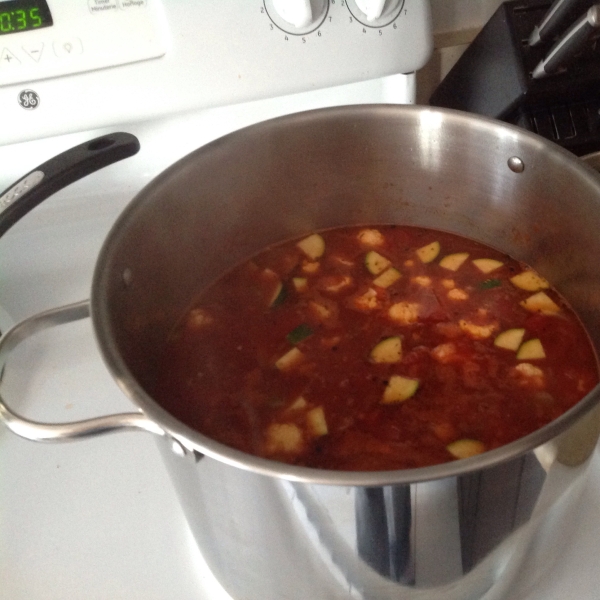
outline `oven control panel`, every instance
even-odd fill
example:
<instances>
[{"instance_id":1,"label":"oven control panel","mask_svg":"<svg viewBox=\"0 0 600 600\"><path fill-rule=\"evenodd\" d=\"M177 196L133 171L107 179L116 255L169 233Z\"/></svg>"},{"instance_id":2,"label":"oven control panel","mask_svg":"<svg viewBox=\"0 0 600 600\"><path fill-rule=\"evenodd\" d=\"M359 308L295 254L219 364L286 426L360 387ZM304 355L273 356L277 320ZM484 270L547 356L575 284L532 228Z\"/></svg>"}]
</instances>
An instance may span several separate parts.
<instances>
[{"instance_id":1,"label":"oven control panel","mask_svg":"<svg viewBox=\"0 0 600 600\"><path fill-rule=\"evenodd\" d=\"M65 0L56 0L49 3L44 0L0 0L0 85L4 86L121 65L142 60L164 56L166 48L166 35L162 30L158 6L148 0L88 0L76 2Z\"/></svg>"},{"instance_id":2,"label":"oven control panel","mask_svg":"<svg viewBox=\"0 0 600 600\"><path fill-rule=\"evenodd\" d=\"M0 145L90 129L163 117L172 114L286 95L415 71L426 63L432 51L431 14L428 0L136 0L0 0Z\"/></svg>"}]
</instances>

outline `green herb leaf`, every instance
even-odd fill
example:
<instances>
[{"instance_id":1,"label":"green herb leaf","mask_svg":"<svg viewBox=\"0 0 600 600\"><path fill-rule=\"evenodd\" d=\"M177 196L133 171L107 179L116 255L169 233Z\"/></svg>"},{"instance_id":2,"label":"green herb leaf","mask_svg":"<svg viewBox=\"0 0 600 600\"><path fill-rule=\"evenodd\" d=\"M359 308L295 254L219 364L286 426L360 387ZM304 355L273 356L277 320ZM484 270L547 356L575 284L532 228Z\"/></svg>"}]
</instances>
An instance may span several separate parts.
<instances>
[{"instance_id":1,"label":"green herb leaf","mask_svg":"<svg viewBox=\"0 0 600 600\"><path fill-rule=\"evenodd\" d=\"M487 279L479 284L479 288L482 289L491 289L497 287L501 285L501 281L498 279Z\"/></svg>"},{"instance_id":2,"label":"green herb leaf","mask_svg":"<svg viewBox=\"0 0 600 600\"><path fill-rule=\"evenodd\" d=\"M287 334L286 338L291 344L295 345L312 335L314 333L312 329L306 324L301 324Z\"/></svg>"}]
</instances>

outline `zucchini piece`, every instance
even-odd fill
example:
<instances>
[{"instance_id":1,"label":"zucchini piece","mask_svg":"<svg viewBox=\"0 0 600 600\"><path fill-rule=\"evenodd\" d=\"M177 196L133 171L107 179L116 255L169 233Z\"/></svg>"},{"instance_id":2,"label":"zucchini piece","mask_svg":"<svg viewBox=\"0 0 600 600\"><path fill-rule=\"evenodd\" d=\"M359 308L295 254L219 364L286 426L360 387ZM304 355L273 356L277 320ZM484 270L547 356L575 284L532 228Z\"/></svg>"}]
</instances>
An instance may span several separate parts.
<instances>
[{"instance_id":1,"label":"zucchini piece","mask_svg":"<svg viewBox=\"0 0 600 600\"><path fill-rule=\"evenodd\" d=\"M295 290L299 292L303 292L307 290L308 288L308 281L306 278L302 277L294 277L292 280Z\"/></svg>"},{"instance_id":2,"label":"zucchini piece","mask_svg":"<svg viewBox=\"0 0 600 600\"><path fill-rule=\"evenodd\" d=\"M298 426L290 423L273 423L267 428L266 439L266 448L269 453L297 453L302 449L303 443L303 439L302 432Z\"/></svg>"},{"instance_id":3,"label":"zucchini piece","mask_svg":"<svg viewBox=\"0 0 600 600\"><path fill-rule=\"evenodd\" d=\"M371 363L398 363L402 358L402 342L400 336L394 336L383 339L374 346L369 355Z\"/></svg>"},{"instance_id":4,"label":"zucchini piece","mask_svg":"<svg viewBox=\"0 0 600 600\"><path fill-rule=\"evenodd\" d=\"M512 328L514 329L509 329L502 332L495 338L494 343L495 346L516 352L521 345L522 340L526 330L522 328Z\"/></svg>"},{"instance_id":5,"label":"zucchini piece","mask_svg":"<svg viewBox=\"0 0 600 600\"><path fill-rule=\"evenodd\" d=\"M485 450L485 446L481 441L465 438L454 441L446 446L447 449L455 458L460 459L468 458L483 453Z\"/></svg>"},{"instance_id":6,"label":"zucchini piece","mask_svg":"<svg viewBox=\"0 0 600 600\"><path fill-rule=\"evenodd\" d=\"M315 233L298 242L297 245L310 259L315 260L323 255L325 250L325 242L321 235Z\"/></svg>"},{"instance_id":7,"label":"zucchini piece","mask_svg":"<svg viewBox=\"0 0 600 600\"><path fill-rule=\"evenodd\" d=\"M263 296L268 307L272 307L281 303L285 298L285 291L280 277L276 272L269 268L265 268L259 275L259 281L260 291Z\"/></svg>"},{"instance_id":8,"label":"zucchini piece","mask_svg":"<svg viewBox=\"0 0 600 600\"><path fill-rule=\"evenodd\" d=\"M373 280L373 284L381 288L386 288L390 286L402 277L399 271L393 267L391 267Z\"/></svg>"},{"instance_id":9,"label":"zucchini piece","mask_svg":"<svg viewBox=\"0 0 600 600\"><path fill-rule=\"evenodd\" d=\"M447 255L442 258L440 262L440 266L446 269L453 271L457 271L467 259L470 253L463 252L461 253L456 253Z\"/></svg>"},{"instance_id":10,"label":"zucchini piece","mask_svg":"<svg viewBox=\"0 0 600 600\"><path fill-rule=\"evenodd\" d=\"M532 270L526 270L510 278L512 284L521 289L528 291L535 292L549 287L549 282Z\"/></svg>"},{"instance_id":11,"label":"zucchini piece","mask_svg":"<svg viewBox=\"0 0 600 600\"><path fill-rule=\"evenodd\" d=\"M295 399L293 403L286 409L289 411L295 411L306 408L307 404L306 400L303 396L299 396L299 397Z\"/></svg>"},{"instance_id":12,"label":"zucchini piece","mask_svg":"<svg viewBox=\"0 0 600 600\"><path fill-rule=\"evenodd\" d=\"M520 302L520 305L530 312L540 312L544 314L554 314L559 312L560 308L547 294L541 291Z\"/></svg>"},{"instance_id":13,"label":"zucchini piece","mask_svg":"<svg viewBox=\"0 0 600 600\"><path fill-rule=\"evenodd\" d=\"M371 249L365 256L365 265L367 269L370 273L374 275L378 275L388 268L392 264L389 260L377 252Z\"/></svg>"},{"instance_id":14,"label":"zucchini piece","mask_svg":"<svg viewBox=\"0 0 600 600\"><path fill-rule=\"evenodd\" d=\"M428 263L433 261L438 255L440 251L440 245L438 241L435 241L431 243L416 250L416 254L423 263Z\"/></svg>"},{"instance_id":15,"label":"zucchini piece","mask_svg":"<svg viewBox=\"0 0 600 600\"><path fill-rule=\"evenodd\" d=\"M269 303L269 308L274 308L281 305L285 300L287 296L287 292L281 281L279 281L276 286Z\"/></svg>"},{"instance_id":16,"label":"zucchini piece","mask_svg":"<svg viewBox=\"0 0 600 600\"><path fill-rule=\"evenodd\" d=\"M275 363L276 368L282 371L286 371L290 369L294 366L302 361L305 355L296 347L294 347L285 354L278 359Z\"/></svg>"},{"instance_id":17,"label":"zucchini piece","mask_svg":"<svg viewBox=\"0 0 600 600\"><path fill-rule=\"evenodd\" d=\"M384 404L388 404L402 402L413 396L417 390L419 385L419 381L420 380L399 375L392 375L389 380L383 395L382 402Z\"/></svg>"},{"instance_id":18,"label":"zucchini piece","mask_svg":"<svg viewBox=\"0 0 600 600\"><path fill-rule=\"evenodd\" d=\"M304 323L299 325L287 334L286 339L290 344L295 345L309 337L314 333L310 326Z\"/></svg>"},{"instance_id":19,"label":"zucchini piece","mask_svg":"<svg viewBox=\"0 0 600 600\"><path fill-rule=\"evenodd\" d=\"M503 262L494 259L486 258L482 258L480 259L474 259L472 262L482 273L487 274L502 266Z\"/></svg>"},{"instance_id":20,"label":"zucchini piece","mask_svg":"<svg viewBox=\"0 0 600 600\"><path fill-rule=\"evenodd\" d=\"M516 356L518 360L525 360L542 359L546 357L545 352L541 341L537 338L526 340L519 348Z\"/></svg>"},{"instance_id":21,"label":"zucchini piece","mask_svg":"<svg viewBox=\"0 0 600 600\"><path fill-rule=\"evenodd\" d=\"M310 431L313 435L319 437L328 434L328 428L323 407L319 406L308 411L306 415L307 424Z\"/></svg>"}]
</instances>

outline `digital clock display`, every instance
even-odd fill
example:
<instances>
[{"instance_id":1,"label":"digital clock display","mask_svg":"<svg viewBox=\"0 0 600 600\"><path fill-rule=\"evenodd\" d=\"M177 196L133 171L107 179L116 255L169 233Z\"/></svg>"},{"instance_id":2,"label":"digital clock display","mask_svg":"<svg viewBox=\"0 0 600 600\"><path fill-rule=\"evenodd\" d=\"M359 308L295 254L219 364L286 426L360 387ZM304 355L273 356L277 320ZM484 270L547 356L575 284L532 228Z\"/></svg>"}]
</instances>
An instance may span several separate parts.
<instances>
[{"instance_id":1,"label":"digital clock display","mask_svg":"<svg viewBox=\"0 0 600 600\"><path fill-rule=\"evenodd\" d=\"M0 0L0 35L15 33L37 29L53 25L52 17L48 6L45 0Z\"/></svg>"}]
</instances>

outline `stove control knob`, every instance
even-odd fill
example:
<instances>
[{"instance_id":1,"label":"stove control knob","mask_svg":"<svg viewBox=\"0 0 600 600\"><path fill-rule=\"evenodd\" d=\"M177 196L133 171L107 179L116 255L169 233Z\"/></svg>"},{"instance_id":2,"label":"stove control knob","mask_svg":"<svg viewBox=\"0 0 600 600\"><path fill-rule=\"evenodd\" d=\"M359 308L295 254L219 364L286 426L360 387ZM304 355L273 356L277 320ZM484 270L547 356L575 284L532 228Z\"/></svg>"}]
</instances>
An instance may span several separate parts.
<instances>
[{"instance_id":1,"label":"stove control knob","mask_svg":"<svg viewBox=\"0 0 600 600\"><path fill-rule=\"evenodd\" d=\"M392 22L398 16L405 0L348 0L348 8L354 7L358 14L354 14L356 18L365 24L372 26L384 26Z\"/></svg>"},{"instance_id":2,"label":"stove control knob","mask_svg":"<svg viewBox=\"0 0 600 600\"><path fill-rule=\"evenodd\" d=\"M375 21L381 17L386 4L386 0L356 0L356 4L359 9L366 17L369 22Z\"/></svg>"},{"instance_id":3,"label":"stove control knob","mask_svg":"<svg viewBox=\"0 0 600 600\"><path fill-rule=\"evenodd\" d=\"M310 0L273 0L273 7L278 15L287 23L296 28L303 28L312 23L313 13Z\"/></svg>"},{"instance_id":4,"label":"stove control knob","mask_svg":"<svg viewBox=\"0 0 600 600\"><path fill-rule=\"evenodd\" d=\"M320 26L326 16L329 4L328 0L265 0L265 6L272 21L280 28L292 34L303 34L311 31Z\"/></svg>"}]
</instances>

